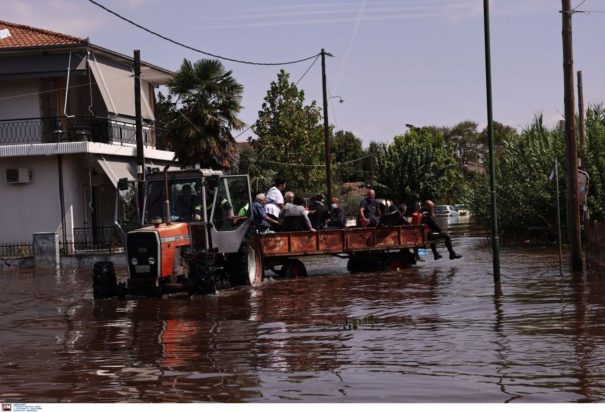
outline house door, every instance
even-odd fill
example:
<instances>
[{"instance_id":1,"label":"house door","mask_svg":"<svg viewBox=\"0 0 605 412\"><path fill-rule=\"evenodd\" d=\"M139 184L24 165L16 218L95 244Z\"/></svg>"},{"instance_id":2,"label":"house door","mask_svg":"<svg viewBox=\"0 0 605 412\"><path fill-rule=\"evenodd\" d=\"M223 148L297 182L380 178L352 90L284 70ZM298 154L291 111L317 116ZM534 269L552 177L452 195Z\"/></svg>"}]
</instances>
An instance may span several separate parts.
<instances>
[{"instance_id":1,"label":"house door","mask_svg":"<svg viewBox=\"0 0 605 412\"><path fill-rule=\"evenodd\" d=\"M67 131L67 125L62 125L59 121L60 111L60 106L59 102L60 96L60 82L58 78L45 78L40 80L40 91L39 95L40 113L40 138L43 143L56 142L61 133L57 133L58 130Z\"/></svg>"}]
</instances>

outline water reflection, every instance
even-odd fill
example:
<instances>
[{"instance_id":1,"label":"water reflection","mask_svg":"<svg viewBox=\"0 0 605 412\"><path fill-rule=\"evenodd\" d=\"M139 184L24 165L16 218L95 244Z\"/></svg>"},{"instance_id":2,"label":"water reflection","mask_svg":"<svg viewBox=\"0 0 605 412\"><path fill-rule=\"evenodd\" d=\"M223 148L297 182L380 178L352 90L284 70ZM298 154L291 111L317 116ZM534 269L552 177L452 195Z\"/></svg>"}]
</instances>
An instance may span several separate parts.
<instances>
[{"instance_id":1,"label":"water reflection","mask_svg":"<svg viewBox=\"0 0 605 412\"><path fill-rule=\"evenodd\" d=\"M492 286L490 244L477 237L459 237L471 228L449 227L464 258L460 261L430 260L402 273L346 273L345 262L336 258L308 258L309 278L265 282L260 288L225 290L215 296L93 302L87 271L1 273L5 286L0 292L0 400L16 402L113 402L117 401L170 402L212 401L229 402L278 401L369 402L544 402L563 401L592 402L605 400L604 374L605 290L603 279L590 274L578 279L559 275L557 250L546 248L503 248L501 288ZM356 320L356 328L345 327Z\"/></svg>"}]
</instances>

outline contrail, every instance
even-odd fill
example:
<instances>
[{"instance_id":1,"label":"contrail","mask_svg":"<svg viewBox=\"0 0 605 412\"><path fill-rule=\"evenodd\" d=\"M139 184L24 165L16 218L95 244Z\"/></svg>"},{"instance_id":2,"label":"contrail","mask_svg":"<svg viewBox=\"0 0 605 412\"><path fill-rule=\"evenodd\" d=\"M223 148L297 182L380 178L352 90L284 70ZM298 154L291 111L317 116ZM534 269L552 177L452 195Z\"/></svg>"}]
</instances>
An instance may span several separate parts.
<instances>
[{"instance_id":1,"label":"contrail","mask_svg":"<svg viewBox=\"0 0 605 412\"><path fill-rule=\"evenodd\" d=\"M366 0L362 0L361 6L358 13L355 23L354 29L349 41L347 49L345 53L342 58L338 73L335 84L335 91L337 91L339 86L343 71L346 64L349 56L352 50L353 44L359 30L362 20L366 5Z\"/></svg>"}]
</instances>

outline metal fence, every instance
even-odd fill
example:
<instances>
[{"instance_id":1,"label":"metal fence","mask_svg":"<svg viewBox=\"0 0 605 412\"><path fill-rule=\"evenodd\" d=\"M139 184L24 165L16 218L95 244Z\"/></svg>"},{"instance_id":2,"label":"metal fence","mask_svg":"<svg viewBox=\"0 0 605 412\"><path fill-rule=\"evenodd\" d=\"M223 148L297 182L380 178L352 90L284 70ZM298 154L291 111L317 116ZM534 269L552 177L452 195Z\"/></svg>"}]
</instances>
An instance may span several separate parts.
<instances>
[{"instance_id":1,"label":"metal fence","mask_svg":"<svg viewBox=\"0 0 605 412\"><path fill-rule=\"evenodd\" d=\"M74 234L73 241L65 242L60 242L61 254L68 254L71 252L116 252L122 250L122 245L114 227L96 227L74 228Z\"/></svg>"},{"instance_id":2,"label":"metal fence","mask_svg":"<svg viewBox=\"0 0 605 412\"><path fill-rule=\"evenodd\" d=\"M26 144L33 143L47 143L89 141L114 144L136 144L135 123L109 118L86 116L75 116L73 117L48 117L0 120L0 145ZM143 124L143 135L144 145L155 146L158 130L151 124Z\"/></svg>"},{"instance_id":3,"label":"metal fence","mask_svg":"<svg viewBox=\"0 0 605 412\"><path fill-rule=\"evenodd\" d=\"M15 242L13 243L0 243L0 257L9 258L19 257L20 258L25 257L29 257L33 256L33 244L25 242Z\"/></svg>"},{"instance_id":4,"label":"metal fence","mask_svg":"<svg viewBox=\"0 0 605 412\"><path fill-rule=\"evenodd\" d=\"M120 239L114 227L99 227L93 228L90 227L86 228L74 228L74 237L72 241L65 242L59 241L60 254L65 255L102 252L106 253L119 252L123 252L123 247ZM9 243L0 243L0 258L16 258L33 257L33 243L29 242L11 242Z\"/></svg>"}]
</instances>

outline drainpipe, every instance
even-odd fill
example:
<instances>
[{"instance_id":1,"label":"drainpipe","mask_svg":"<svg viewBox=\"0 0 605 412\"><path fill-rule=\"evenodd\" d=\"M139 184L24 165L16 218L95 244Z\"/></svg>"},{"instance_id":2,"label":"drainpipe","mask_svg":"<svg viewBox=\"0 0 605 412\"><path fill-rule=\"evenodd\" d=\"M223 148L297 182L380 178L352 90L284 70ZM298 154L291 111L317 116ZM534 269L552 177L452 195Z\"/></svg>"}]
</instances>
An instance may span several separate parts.
<instances>
[{"instance_id":1,"label":"drainpipe","mask_svg":"<svg viewBox=\"0 0 605 412\"><path fill-rule=\"evenodd\" d=\"M65 214L64 190L63 181L62 158L62 155L57 155L58 165L58 170L59 192L60 206L61 212L62 234L64 246L66 247L67 237Z\"/></svg>"}]
</instances>

